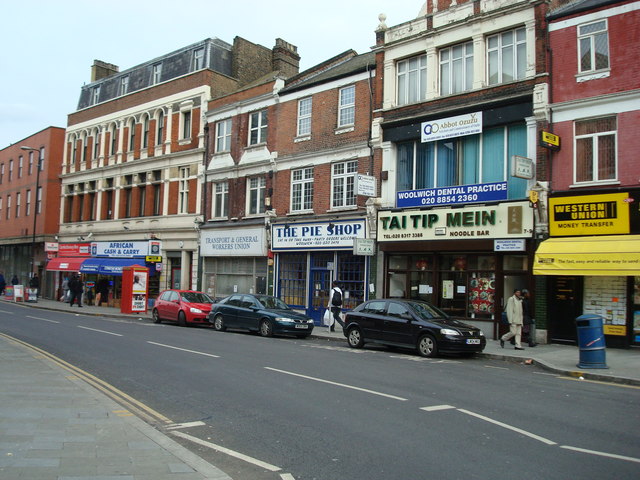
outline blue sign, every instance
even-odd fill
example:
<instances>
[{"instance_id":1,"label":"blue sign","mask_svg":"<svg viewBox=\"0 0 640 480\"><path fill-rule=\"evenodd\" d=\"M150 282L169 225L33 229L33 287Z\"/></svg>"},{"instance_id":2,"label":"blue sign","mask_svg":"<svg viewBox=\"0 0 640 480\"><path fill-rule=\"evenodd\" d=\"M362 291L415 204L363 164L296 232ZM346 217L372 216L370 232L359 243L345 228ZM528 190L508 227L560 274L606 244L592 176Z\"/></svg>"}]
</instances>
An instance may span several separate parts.
<instances>
[{"instance_id":1,"label":"blue sign","mask_svg":"<svg viewBox=\"0 0 640 480\"><path fill-rule=\"evenodd\" d=\"M454 186L415 190L403 191L397 193L397 199L396 204L397 208L412 207L439 206L448 205L491 202L507 200L508 196L507 186L507 182L484 183L483 184Z\"/></svg>"}]
</instances>

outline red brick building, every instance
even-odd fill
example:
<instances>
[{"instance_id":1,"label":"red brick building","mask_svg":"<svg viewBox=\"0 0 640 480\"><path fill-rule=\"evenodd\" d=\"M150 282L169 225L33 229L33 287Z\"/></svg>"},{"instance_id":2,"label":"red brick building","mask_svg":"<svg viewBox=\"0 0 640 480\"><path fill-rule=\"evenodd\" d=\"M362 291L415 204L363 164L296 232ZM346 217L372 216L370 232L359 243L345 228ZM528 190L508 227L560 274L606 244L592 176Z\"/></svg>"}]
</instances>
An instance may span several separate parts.
<instances>
[{"instance_id":1,"label":"red brick building","mask_svg":"<svg viewBox=\"0 0 640 480\"><path fill-rule=\"evenodd\" d=\"M548 276L549 282L549 336L553 342L576 342L575 318L583 314L594 314L603 317L607 346L626 346L640 343L640 285L640 167L638 160L640 120L640 68L636 59L640 44L640 1L574 1L551 11L548 17L550 57L552 133L557 137L558 150L553 151L549 208L549 239L541 244L536 255L535 273Z\"/></svg>"},{"instance_id":2,"label":"red brick building","mask_svg":"<svg viewBox=\"0 0 640 480\"><path fill-rule=\"evenodd\" d=\"M46 261L45 242L55 242L60 219L59 211L60 185L59 177L63 156L65 132L63 128L49 127L0 150L0 270L8 283L13 275L17 275L21 284L26 285L35 272L41 279ZM42 285L42 293L48 293L46 285Z\"/></svg>"}]
</instances>

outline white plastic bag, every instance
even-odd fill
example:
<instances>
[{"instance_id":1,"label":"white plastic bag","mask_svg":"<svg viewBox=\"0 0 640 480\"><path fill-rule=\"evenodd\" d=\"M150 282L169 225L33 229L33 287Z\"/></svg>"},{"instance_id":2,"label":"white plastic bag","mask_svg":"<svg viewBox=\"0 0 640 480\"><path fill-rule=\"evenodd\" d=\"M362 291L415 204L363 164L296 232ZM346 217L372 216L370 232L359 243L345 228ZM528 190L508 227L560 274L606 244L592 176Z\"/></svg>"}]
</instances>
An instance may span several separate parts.
<instances>
[{"instance_id":1,"label":"white plastic bag","mask_svg":"<svg viewBox=\"0 0 640 480\"><path fill-rule=\"evenodd\" d=\"M332 322L333 318L332 317L332 312L329 310L331 309L326 309L323 316L323 325L326 326L330 326Z\"/></svg>"}]
</instances>

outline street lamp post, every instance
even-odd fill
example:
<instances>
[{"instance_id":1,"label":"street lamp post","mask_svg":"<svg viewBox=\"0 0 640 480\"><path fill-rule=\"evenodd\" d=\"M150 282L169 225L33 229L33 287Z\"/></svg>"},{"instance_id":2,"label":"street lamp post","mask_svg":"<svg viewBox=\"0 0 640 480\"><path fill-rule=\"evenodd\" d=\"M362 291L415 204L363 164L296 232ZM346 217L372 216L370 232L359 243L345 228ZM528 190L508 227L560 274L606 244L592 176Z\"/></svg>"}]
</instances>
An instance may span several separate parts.
<instances>
[{"instance_id":1,"label":"street lamp post","mask_svg":"<svg viewBox=\"0 0 640 480\"><path fill-rule=\"evenodd\" d=\"M35 250L36 242L36 230L37 226L38 204L38 196L40 180L41 162L42 162L41 155L41 151L42 150L27 146L20 146L22 150L33 152L37 152L38 158L36 168L36 182L34 196L33 225L31 247L31 275L32 279L36 272Z\"/></svg>"}]
</instances>

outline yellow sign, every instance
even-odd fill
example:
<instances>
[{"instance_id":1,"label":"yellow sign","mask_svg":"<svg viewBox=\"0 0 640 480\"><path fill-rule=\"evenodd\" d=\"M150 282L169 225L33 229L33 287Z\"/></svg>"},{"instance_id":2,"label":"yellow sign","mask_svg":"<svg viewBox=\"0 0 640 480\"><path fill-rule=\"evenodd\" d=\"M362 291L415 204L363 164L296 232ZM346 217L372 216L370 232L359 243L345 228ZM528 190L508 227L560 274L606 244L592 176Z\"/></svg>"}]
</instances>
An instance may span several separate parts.
<instances>
[{"instance_id":1,"label":"yellow sign","mask_svg":"<svg viewBox=\"0 0 640 480\"><path fill-rule=\"evenodd\" d=\"M548 148L555 149L560 149L560 137L549 132L543 131L541 133L541 145Z\"/></svg>"},{"instance_id":2,"label":"yellow sign","mask_svg":"<svg viewBox=\"0 0 640 480\"><path fill-rule=\"evenodd\" d=\"M162 256L146 256L145 259L146 262L151 263L158 263L162 262Z\"/></svg>"},{"instance_id":3,"label":"yellow sign","mask_svg":"<svg viewBox=\"0 0 640 480\"><path fill-rule=\"evenodd\" d=\"M604 326L603 324L603 330L606 336L607 335L612 335L625 336L626 334L626 327L623 325L609 325L605 324Z\"/></svg>"},{"instance_id":4,"label":"yellow sign","mask_svg":"<svg viewBox=\"0 0 640 480\"><path fill-rule=\"evenodd\" d=\"M621 234L630 234L629 204L623 201L629 197L629 193L614 193L597 195L562 197L549 198L549 214L550 236L559 236L598 235Z\"/></svg>"},{"instance_id":5,"label":"yellow sign","mask_svg":"<svg viewBox=\"0 0 640 480\"><path fill-rule=\"evenodd\" d=\"M537 203L539 199L539 195L537 191L535 190L530 190L529 193L529 199L533 204Z\"/></svg>"}]
</instances>

